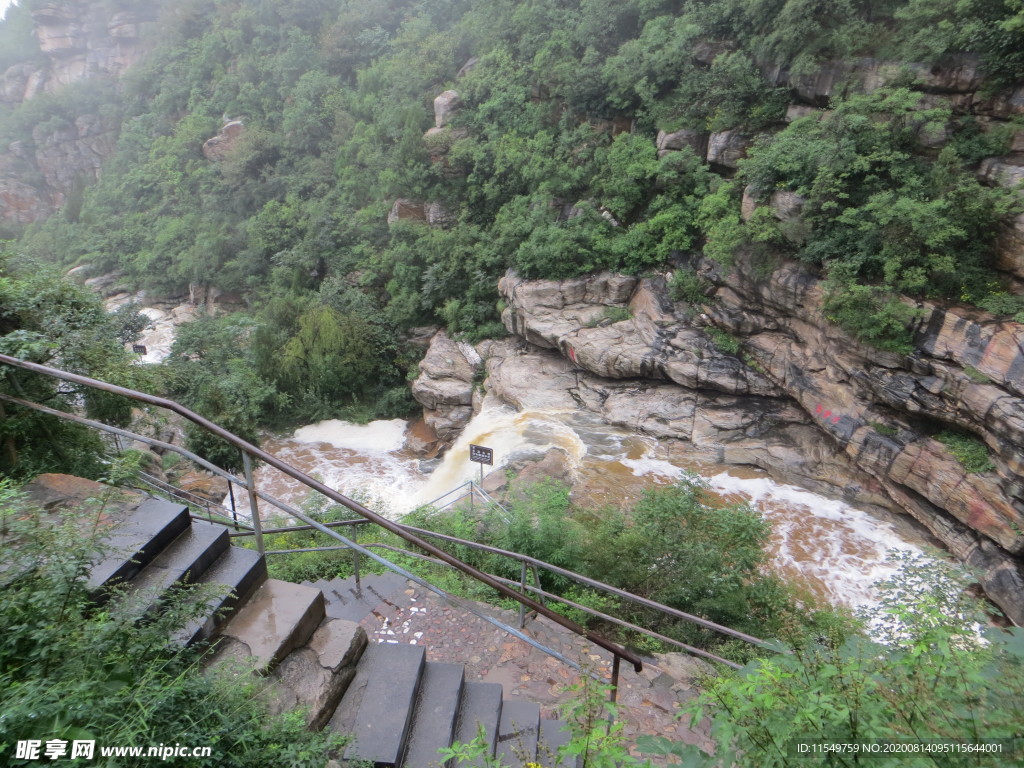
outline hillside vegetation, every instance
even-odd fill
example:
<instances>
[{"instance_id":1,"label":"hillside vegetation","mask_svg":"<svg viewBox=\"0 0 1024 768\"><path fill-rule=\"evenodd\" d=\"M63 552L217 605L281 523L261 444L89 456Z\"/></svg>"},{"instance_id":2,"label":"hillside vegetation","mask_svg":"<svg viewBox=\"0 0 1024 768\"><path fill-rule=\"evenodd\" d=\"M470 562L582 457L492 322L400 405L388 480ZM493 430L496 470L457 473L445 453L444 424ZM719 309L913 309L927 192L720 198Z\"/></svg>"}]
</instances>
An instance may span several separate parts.
<instances>
[{"instance_id":1,"label":"hillside vegetation","mask_svg":"<svg viewBox=\"0 0 1024 768\"><path fill-rule=\"evenodd\" d=\"M200 283L245 294L252 319L214 322L186 340L182 360L203 358L210 382L178 375L171 390L208 413L242 387L249 388L238 418L309 419L358 403L378 402L376 413L400 413L409 406L402 383L413 360L399 342L405 328L437 322L476 337L500 333L495 279L511 266L527 277L564 277L603 268L639 273L666 265L676 253L699 249L726 262L737 247L755 247L768 260L780 252L820 266L829 274L833 318L869 342L904 349L908 311L897 294L969 301L1012 315L1023 308L991 271L996 223L1016 210L1010 191L983 187L972 172L982 157L1008 151L1011 126L985 124L922 100L910 68L870 95L839 87L830 112L785 123L789 89L769 85L761 74L775 65L805 73L832 59L862 57L942 64L965 52L978 55L992 92L1011 85L1024 69L1024 23L1020 6L995 0L960 2L780 2L736 0L421 0L192 0L160 3L148 57L119 82L97 76L27 102L0 118L0 143L26 146L84 114L97 114L119 126L118 148L95 185L70 195L63 212L20 233L15 252L66 266L88 262L98 271L120 269L141 288L170 295ZM763 132L733 179L724 179L690 151L656 153L658 130ZM760 198L785 189L807 200L798 232L767 216L739 217L742 188ZM0 27L6 57L30 50L28 15L37 2L25 0ZM207 159L201 149L229 118L245 126L221 160ZM444 127L433 129L432 99L453 87L459 98ZM392 205L400 197L435 212L387 221ZM925 147L921 138L937 126L949 126L953 137L941 150Z\"/></svg>"}]
</instances>

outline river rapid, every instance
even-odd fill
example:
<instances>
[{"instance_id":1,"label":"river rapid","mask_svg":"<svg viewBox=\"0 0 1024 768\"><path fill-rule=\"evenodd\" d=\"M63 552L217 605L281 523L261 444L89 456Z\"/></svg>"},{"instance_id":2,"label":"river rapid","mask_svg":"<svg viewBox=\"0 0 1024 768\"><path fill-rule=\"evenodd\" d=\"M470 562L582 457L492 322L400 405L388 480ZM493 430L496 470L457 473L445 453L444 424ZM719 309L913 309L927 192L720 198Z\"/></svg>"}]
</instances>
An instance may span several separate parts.
<instances>
[{"instance_id":1,"label":"river rapid","mask_svg":"<svg viewBox=\"0 0 1024 768\"><path fill-rule=\"evenodd\" d=\"M778 483L761 469L703 463L680 443L632 434L577 412L519 411L489 401L431 473L421 471L421 461L403 449L405 421L377 421L363 426L330 420L301 428L289 436L267 436L262 447L340 491L393 518L439 497L469 479L479 479L480 465L469 462L469 443L492 447L496 469L556 447L567 452L576 480L573 500L590 507L626 504L636 499L646 487L673 482L688 471L700 473L724 502L748 502L772 523L770 550L773 567L789 580L834 604L870 610L879 597L872 585L896 572L887 558L895 549L919 553L927 543L923 535L898 515L886 519L795 486ZM296 505L304 501L287 481L270 468L260 469L259 486L273 495Z\"/></svg>"}]
</instances>

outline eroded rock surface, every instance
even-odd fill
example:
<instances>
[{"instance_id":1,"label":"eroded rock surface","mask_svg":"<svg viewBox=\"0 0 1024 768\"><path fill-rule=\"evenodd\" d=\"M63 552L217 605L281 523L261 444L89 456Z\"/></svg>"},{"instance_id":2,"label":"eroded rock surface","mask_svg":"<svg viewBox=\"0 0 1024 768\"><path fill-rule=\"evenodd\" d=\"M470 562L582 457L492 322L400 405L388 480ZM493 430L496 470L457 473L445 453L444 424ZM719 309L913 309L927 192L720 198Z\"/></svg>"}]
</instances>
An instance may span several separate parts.
<instances>
[{"instance_id":1,"label":"eroded rock surface","mask_svg":"<svg viewBox=\"0 0 1024 768\"><path fill-rule=\"evenodd\" d=\"M473 414L474 379L482 361L470 345L451 340L443 331L439 331L433 338L425 356L420 364L420 374L412 384L412 394L417 401L424 406L424 424L444 443L452 442Z\"/></svg>"},{"instance_id":2,"label":"eroded rock surface","mask_svg":"<svg viewBox=\"0 0 1024 768\"><path fill-rule=\"evenodd\" d=\"M983 587L1017 624L1024 622L1024 577L1021 570L1024 522L1024 325L998 322L984 312L921 303L914 355L899 355L860 345L826 320L822 307L822 282L800 264L784 264L766 276L743 258L726 274L707 261L695 264L716 287L714 299L697 308L669 300L664 279L605 274L562 281L524 281L509 273L499 286L508 306L502 318L510 331L530 343L524 351L509 341L487 347L487 390L518 408L586 409L615 424L656 437L683 440L706 449L711 461L757 465L784 479L861 504L883 505L909 513L960 558L979 570ZM972 475L935 435L950 428L972 433L989 448L995 470Z\"/></svg>"},{"instance_id":3,"label":"eroded rock surface","mask_svg":"<svg viewBox=\"0 0 1024 768\"><path fill-rule=\"evenodd\" d=\"M217 135L210 138L202 145L202 152L208 160L216 162L224 160L227 156L237 145L240 139L244 135L245 127L241 120L233 120L226 123Z\"/></svg>"}]
</instances>

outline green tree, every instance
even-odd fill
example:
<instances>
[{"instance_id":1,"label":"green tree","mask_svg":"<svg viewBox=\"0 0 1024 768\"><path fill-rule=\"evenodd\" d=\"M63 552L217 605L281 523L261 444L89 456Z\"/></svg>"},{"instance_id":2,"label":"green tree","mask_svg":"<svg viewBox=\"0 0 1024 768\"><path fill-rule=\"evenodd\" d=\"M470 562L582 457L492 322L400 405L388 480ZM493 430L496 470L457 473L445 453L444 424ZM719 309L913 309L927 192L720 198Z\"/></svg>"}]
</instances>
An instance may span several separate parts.
<instances>
[{"instance_id":1,"label":"green tree","mask_svg":"<svg viewBox=\"0 0 1024 768\"><path fill-rule=\"evenodd\" d=\"M150 380L147 371L133 364L123 345L126 323L135 324L134 318L107 314L97 296L64 278L59 272L36 262L20 260L8 254L0 256L0 349L4 354L129 387L145 387ZM0 457L0 471L23 478L43 471L64 471L92 477L99 475L105 446L93 431L7 402L0 413L0 439L4 445ZM119 396L5 366L2 381L3 393L64 411L83 410L85 415L117 425L126 425L131 417L131 402Z\"/></svg>"},{"instance_id":2,"label":"green tree","mask_svg":"<svg viewBox=\"0 0 1024 768\"><path fill-rule=\"evenodd\" d=\"M264 422L286 402L276 389L258 375L254 364L253 339L256 325L252 320L239 314L220 317L202 317L179 327L175 342L168 360L165 384L170 395L209 420L253 444L259 445L259 425ZM185 426L188 448L224 469L235 470L242 468L242 458L239 450L199 426L190 423Z\"/></svg>"}]
</instances>

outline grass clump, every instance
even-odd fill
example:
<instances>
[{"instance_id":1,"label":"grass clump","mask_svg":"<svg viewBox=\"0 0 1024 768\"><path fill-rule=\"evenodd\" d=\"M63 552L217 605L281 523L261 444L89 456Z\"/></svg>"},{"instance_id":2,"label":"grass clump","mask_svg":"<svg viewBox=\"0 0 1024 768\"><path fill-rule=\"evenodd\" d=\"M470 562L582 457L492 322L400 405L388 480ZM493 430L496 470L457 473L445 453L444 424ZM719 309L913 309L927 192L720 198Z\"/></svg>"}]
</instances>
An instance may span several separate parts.
<instances>
[{"instance_id":1,"label":"grass clump","mask_svg":"<svg viewBox=\"0 0 1024 768\"><path fill-rule=\"evenodd\" d=\"M977 474L993 471L996 467L991 460L987 446L981 439L973 435L956 431L948 430L935 434L935 439L947 447L950 453L955 457L968 473Z\"/></svg>"}]
</instances>

